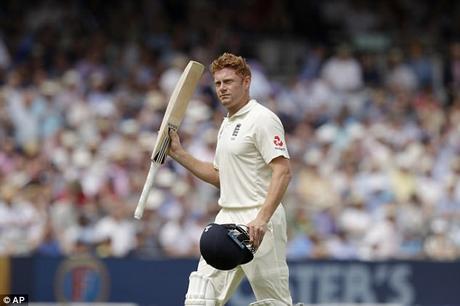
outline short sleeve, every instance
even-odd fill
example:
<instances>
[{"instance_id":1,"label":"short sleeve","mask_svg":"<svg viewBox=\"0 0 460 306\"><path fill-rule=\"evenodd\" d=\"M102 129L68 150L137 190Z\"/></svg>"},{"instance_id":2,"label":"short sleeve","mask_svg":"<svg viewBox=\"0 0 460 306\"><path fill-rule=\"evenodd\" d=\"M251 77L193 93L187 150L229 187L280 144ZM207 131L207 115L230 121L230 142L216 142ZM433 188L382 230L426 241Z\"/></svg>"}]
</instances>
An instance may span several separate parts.
<instances>
[{"instance_id":1,"label":"short sleeve","mask_svg":"<svg viewBox=\"0 0 460 306\"><path fill-rule=\"evenodd\" d=\"M281 156L289 159L289 155L285 139L285 135L284 128L279 118L273 113L262 113L256 121L257 125L255 129L255 144L257 148L261 154L265 162L268 164L275 158Z\"/></svg>"}]
</instances>

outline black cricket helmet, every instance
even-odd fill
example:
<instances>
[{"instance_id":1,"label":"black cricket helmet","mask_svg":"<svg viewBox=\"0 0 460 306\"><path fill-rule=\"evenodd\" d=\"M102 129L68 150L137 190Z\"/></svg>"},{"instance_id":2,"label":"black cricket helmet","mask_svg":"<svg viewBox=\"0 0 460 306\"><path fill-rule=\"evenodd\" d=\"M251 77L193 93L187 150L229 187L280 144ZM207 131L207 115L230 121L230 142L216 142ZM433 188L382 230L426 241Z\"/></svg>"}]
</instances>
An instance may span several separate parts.
<instances>
[{"instance_id":1,"label":"black cricket helmet","mask_svg":"<svg viewBox=\"0 0 460 306\"><path fill-rule=\"evenodd\" d=\"M250 262L254 257L255 250L250 243L250 239L246 225L228 224L221 224L211 223L205 227L200 240L200 250L201 254L207 263L217 269L222 270L230 270L242 264Z\"/></svg>"}]
</instances>

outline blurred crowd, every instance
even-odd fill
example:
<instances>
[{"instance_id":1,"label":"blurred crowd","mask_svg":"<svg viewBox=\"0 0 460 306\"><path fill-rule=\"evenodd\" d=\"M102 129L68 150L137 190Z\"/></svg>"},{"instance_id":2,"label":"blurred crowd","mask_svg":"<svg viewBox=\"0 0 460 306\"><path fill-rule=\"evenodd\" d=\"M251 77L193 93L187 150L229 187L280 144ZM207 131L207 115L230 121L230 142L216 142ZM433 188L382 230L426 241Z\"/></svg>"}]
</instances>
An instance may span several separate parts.
<instances>
[{"instance_id":1,"label":"blurred crowd","mask_svg":"<svg viewBox=\"0 0 460 306\"><path fill-rule=\"evenodd\" d=\"M12 20L12 13L19 10L13 2L2 12L0 50L0 255L32 255L58 256L90 253L103 257L131 257L146 258L199 256L198 242L202 230L218 211L218 190L200 181L169 159L159 171L142 220L134 220L133 213L148 171L150 156L168 99L188 59L194 59L207 64L224 49L246 55L253 70L251 95L279 115L285 127L294 175L283 202L288 214L288 259L417 259L454 260L460 258L460 38L450 37L448 21L435 20L428 24L430 34L444 33L448 39L438 49L420 39L412 39L406 44L391 43L384 51L362 51L353 40L354 35L385 26L361 1L342 1L333 15L330 2L319 8L325 17L319 29L337 31L339 11L354 16L344 27L346 44L317 40L318 29L296 34L311 35L313 43L307 43L295 70L281 80L241 40L244 35L275 35L298 24L287 19L289 12L277 1L269 1L269 8L260 12L269 22L254 28L249 14L233 20L235 7L201 0L188 7L181 7L180 1L147 1L140 12L135 4L116 1L113 7L104 7L97 1L61 3L46 1L33 4ZM216 142L216 132L225 113L215 97L211 76L206 71L190 104L180 132L183 145L199 159L212 161ZM253 1L248 14L259 12L261 2ZM238 31L232 32L225 27L230 25Z\"/></svg>"}]
</instances>

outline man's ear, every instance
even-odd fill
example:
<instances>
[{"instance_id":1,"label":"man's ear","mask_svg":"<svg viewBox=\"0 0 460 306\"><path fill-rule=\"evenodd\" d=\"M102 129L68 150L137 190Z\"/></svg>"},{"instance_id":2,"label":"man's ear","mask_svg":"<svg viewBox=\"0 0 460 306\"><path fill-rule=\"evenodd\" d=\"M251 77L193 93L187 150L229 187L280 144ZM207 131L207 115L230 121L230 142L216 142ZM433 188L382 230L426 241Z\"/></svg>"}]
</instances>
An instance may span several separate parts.
<instances>
[{"instance_id":1,"label":"man's ear","mask_svg":"<svg viewBox=\"0 0 460 306\"><path fill-rule=\"evenodd\" d=\"M251 76L245 76L243 79L243 84L245 88L245 89L249 90L250 85L251 81Z\"/></svg>"}]
</instances>

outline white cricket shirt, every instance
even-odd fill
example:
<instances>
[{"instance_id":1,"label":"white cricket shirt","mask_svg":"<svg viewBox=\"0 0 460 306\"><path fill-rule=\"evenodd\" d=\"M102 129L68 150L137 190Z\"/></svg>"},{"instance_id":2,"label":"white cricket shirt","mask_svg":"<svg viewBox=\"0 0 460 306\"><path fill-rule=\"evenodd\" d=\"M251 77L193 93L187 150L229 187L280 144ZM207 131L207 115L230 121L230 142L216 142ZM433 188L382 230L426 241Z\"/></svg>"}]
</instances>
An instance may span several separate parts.
<instances>
[{"instance_id":1,"label":"white cricket shirt","mask_svg":"<svg viewBox=\"0 0 460 306\"><path fill-rule=\"evenodd\" d=\"M272 170L268 164L275 158L279 156L289 157L286 145L283 125L277 115L255 100L251 100L232 117L225 117L219 131L214 163L214 167L219 171L220 185L220 197L218 202L220 206L228 208L255 207L263 204L270 184Z\"/></svg>"}]
</instances>

